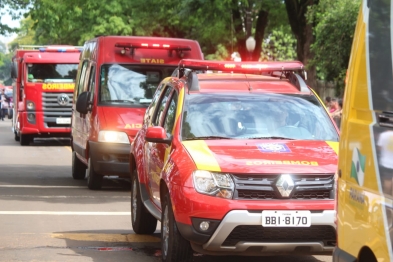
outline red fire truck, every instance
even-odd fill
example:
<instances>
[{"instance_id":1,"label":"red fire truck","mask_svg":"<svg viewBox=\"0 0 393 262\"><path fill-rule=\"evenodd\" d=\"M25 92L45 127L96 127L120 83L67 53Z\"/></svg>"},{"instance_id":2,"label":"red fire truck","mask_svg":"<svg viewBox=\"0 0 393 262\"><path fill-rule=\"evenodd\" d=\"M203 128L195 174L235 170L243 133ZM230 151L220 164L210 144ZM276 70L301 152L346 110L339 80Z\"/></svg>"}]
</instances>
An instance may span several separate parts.
<instances>
[{"instance_id":1,"label":"red fire truck","mask_svg":"<svg viewBox=\"0 0 393 262\"><path fill-rule=\"evenodd\" d=\"M22 146L28 145L32 142L34 138L44 137L69 137L71 132L71 114L74 88L81 47L60 45L52 46L21 46L15 52L12 63L11 75L14 81L14 106L13 131L15 135L15 140L20 142Z\"/></svg>"}]
</instances>

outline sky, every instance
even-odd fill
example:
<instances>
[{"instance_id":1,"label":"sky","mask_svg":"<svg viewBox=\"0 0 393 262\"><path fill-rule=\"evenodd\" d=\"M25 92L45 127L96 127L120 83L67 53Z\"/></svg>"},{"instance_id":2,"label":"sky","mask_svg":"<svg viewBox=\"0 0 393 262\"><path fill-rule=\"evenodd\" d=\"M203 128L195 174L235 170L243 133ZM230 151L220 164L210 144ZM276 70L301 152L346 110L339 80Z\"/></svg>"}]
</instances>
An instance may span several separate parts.
<instances>
[{"instance_id":1,"label":"sky","mask_svg":"<svg viewBox=\"0 0 393 262\"><path fill-rule=\"evenodd\" d=\"M10 26L11 27L19 27L20 25L20 21L18 20L12 20L11 16L10 16L7 14L4 15L0 17L1 21L2 24L6 24ZM0 41L4 42L5 43L11 42L16 36L16 34L11 34L13 35L6 35L8 36L0 35Z\"/></svg>"}]
</instances>

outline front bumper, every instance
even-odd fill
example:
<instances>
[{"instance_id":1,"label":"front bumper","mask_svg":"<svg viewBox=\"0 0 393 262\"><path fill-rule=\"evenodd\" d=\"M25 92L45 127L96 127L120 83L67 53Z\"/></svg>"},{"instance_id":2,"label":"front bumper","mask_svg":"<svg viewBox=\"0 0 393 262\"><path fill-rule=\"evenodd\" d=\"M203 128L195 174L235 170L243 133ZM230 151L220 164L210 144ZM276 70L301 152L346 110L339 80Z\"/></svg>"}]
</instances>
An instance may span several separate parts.
<instances>
[{"instance_id":1,"label":"front bumper","mask_svg":"<svg viewBox=\"0 0 393 262\"><path fill-rule=\"evenodd\" d=\"M194 250L203 254L214 255L250 255L255 256L285 254L331 255L336 243L336 230L334 222L335 214L335 210L316 211L312 211L311 216L311 227L307 228L285 227L262 227L262 211L232 210L223 219L207 243L201 245L191 240L191 244Z\"/></svg>"},{"instance_id":2,"label":"front bumper","mask_svg":"<svg viewBox=\"0 0 393 262\"><path fill-rule=\"evenodd\" d=\"M129 177L130 165L129 167L130 144L123 144L105 143L89 141L90 150L90 154L92 161L94 171L104 176L112 176Z\"/></svg>"}]
</instances>

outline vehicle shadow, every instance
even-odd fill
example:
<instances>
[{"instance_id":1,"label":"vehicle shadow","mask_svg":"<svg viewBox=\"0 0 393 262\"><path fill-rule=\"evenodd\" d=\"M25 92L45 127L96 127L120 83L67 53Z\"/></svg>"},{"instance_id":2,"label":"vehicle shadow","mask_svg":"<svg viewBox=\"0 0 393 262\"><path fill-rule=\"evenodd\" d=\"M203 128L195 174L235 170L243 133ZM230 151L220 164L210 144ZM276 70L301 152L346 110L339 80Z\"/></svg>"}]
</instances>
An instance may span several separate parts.
<instances>
[{"instance_id":1,"label":"vehicle shadow","mask_svg":"<svg viewBox=\"0 0 393 262\"><path fill-rule=\"evenodd\" d=\"M81 256L89 257L94 261L100 262L103 261L141 261L145 262L161 261L160 234L157 230L154 235L137 235L132 231L126 230L122 231L116 230L110 231L98 231L83 231L61 232L54 233L54 236L65 240L67 248L71 249L77 254ZM314 262L331 261L328 256L325 257L329 260L321 260L312 256L265 256L261 257L227 256L210 256L194 253L193 262L237 262L246 260L248 262L289 262ZM81 240L85 236L84 242Z\"/></svg>"}]
</instances>

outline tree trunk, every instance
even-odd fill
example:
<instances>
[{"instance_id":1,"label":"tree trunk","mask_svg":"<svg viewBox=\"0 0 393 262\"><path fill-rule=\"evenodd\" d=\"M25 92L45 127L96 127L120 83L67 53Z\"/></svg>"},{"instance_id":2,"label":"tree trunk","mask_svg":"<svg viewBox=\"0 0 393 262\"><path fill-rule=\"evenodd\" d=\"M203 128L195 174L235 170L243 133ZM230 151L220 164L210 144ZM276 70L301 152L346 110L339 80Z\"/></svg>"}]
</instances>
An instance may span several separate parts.
<instances>
[{"instance_id":1,"label":"tree trunk","mask_svg":"<svg viewBox=\"0 0 393 262\"><path fill-rule=\"evenodd\" d=\"M313 54L310 49L311 45L314 41L313 32L313 25L308 23L305 15L309 6L313 5L318 3L318 0L285 0L286 8L290 25L293 32L297 40L297 58L305 65L307 73L307 84L311 87L316 87L316 68L309 63L312 58L313 58Z\"/></svg>"}]
</instances>

